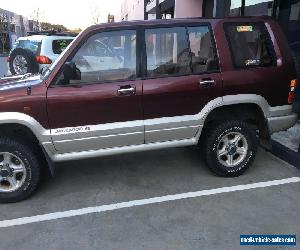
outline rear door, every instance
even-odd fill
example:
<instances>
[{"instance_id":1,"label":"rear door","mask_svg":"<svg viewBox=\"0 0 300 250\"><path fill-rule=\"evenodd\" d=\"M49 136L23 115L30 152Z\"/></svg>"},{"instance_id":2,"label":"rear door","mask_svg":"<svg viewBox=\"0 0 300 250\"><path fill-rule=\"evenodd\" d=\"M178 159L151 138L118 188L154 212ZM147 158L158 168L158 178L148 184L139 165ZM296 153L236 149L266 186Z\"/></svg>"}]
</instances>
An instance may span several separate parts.
<instances>
[{"instance_id":1,"label":"rear door","mask_svg":"<svg viewBox=\"0 0 300 250\"><path fill-rule=\"evenodd\" d=\"M143 82L143 99L145 126L145 143L160 142L173 140L190 139L194 137L201 126L201 109L210 101L221 96L222 80L218 65L212 32L208 24L200 24L196 26L183 25L176 27L161 27L145 29L146 53L146 78Z\"/></svg>"}]
</instances>

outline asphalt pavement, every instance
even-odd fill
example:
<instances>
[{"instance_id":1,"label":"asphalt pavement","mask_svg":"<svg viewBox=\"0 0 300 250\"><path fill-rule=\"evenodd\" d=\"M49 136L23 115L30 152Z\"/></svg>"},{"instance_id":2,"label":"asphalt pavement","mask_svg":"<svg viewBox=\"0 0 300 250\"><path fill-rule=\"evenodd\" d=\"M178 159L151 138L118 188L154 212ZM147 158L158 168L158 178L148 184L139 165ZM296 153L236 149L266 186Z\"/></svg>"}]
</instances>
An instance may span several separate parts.
<instances>
[{"instance_id":1,"label":"asphalt pavement","mask_svg":"<svg viewBox=\"0 0 300 250\"><path fill-rule=\"evenodd\" d=\"M239 234L295 234L300 238L300 193L299 170L261 149L252 167L242 176L235 178L223 178L214 176L206 167L197 148L191 147L130 154L65 163L58 166L55 179L46 179L33 197L20 203L0 205L0 249L261 249L252 247L240 247L239 242ZM289 180L283 185L264 185L275 180ZM8 226L7 222L22 222L23 225ZM288 181L293 177L297 178L295 183ZM88 213L79 215L83 210ZM198 194L191 197L191 192ZM244 189L250 185L252 189ZM275 249L267 247L263 249Z\"/></svg>"}]
</instances>

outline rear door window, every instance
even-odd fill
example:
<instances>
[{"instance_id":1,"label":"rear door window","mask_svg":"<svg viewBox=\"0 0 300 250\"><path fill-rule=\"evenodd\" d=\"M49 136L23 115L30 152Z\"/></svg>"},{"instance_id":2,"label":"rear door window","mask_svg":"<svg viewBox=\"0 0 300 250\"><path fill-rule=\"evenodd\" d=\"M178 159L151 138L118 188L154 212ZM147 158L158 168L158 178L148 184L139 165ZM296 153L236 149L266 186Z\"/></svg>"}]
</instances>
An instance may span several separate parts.
<instances>
[{"instance_id":1,"label":"rear door window","mask_svg":"<svg viewBox=\"0 0 300 250\"><path fill-rule=\"evenodd\" d=\"M270 38L266 28L264 24L258 23L226 23L224 26L226 34L227 39L230 47L234 65L238 68L259 67L267 67L276 65L275 54L273 46Z\"/></svg>"},{"instance_id":2,"label":"rear door window","mask_svg":"<svg viewBox=\"0 0 300 250\"><path fill-rule=\"evenodd\" d=\"M192 61L192 70L194 74L210 72L218 70L218 66L215 48L212 35L207 26L202 26L198 27L187 27L188 32L190 49Z\"/></svg>"},{"instance_id":3,"label":"rear door window","mask_svg":"<svg viewBox=\"0 0 300 250\"><path fill-rule=\"evenodd\" d=\"M178 27L166 28L146 29L145 33L147 64L147 76L151 78L168 76L173 75L184 75L206 73L218 70L215 48L212 39L212 35L207 26L197 26L193 27Z\"/></svg>"},{"instance_id":4,"label":"rear door window","mask_svg":"<svg viewBox=\"0 0 300 250\"><path fill-rule=\"evenodd\" d=\"M146 37L147 67L147 73L149 77L155 77L172 75L181 74L187 74L191 72L190 63L188 44L186 33L186 29L183 27L177 27L173 28L167 28L147 29L145 33Z\"/></svg>"},{"instance_id":5,"label":"rear door window","mask_svg":"<svg viewBox=\"0 0 300 250\"><path fill-rule=\"evenodd\" d=\"M70 44L73 39L60 39L58 40L53 40L52 45L52 49L54 54L61 54L63 50L65 50L68 45Z\"/></svg>"}]
</instances>

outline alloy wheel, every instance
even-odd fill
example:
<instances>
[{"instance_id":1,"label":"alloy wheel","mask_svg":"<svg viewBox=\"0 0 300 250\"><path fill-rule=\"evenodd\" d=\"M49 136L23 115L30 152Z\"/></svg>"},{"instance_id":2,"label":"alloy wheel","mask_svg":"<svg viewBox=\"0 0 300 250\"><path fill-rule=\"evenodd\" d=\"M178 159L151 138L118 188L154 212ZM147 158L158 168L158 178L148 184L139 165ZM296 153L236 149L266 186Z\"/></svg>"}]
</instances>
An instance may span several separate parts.
<instances>
[{"instance_id":1,"label":"alloy wheel","mask_svg":"<svg viewBox=\"0 0 300 250\"><path fill-rule=\"evenodd\" d=\"M23 185L25 181L26 177L26 169L24 164L20 158L13 154L8 152L0 152L0 192L11 192L15 191Z\"/></svg>"},{"instance_id":2,"label":"alloy wheel","mask_svg":"<svg viewBox=\"0 0 300 250\"><path fill-rule=\"evenodd\" d=\"M28 69L27 62L25 57L21 55L16 55L16 56L13 61L13 67L17 75L18 74L23 74L27 73Z\"/></svg>"},{"instance_id":3,"label":"alloy wheel","mask_svg":"<svg viewBox=\"0 0 300 250\"><path fill-rule=\"evenodd\" d=\"M225 134L218 143L217 152L218 161L223 165L227 167L234 167L238 165L246 158L248 150L248 144L246 139L245 136L238 132L231 132L226 134Z\"/></svg>"}]
</instances>

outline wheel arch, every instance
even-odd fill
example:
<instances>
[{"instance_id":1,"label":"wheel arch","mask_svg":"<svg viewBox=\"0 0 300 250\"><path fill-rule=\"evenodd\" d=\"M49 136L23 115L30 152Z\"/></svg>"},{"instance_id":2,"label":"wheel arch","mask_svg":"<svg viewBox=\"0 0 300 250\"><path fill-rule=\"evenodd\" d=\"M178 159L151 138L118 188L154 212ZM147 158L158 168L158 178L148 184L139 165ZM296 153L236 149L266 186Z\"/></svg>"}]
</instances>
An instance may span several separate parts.
<instances>
[{"instance_id":1,"label":"wheel arch","mask_svg":"<svg viewBox=\"0 0 300 250\"><path fill-rule=\"evenodd\" d=\"M38 157L41 162L41 166L43 170L45 170L52 176L54 175L55 169L54 164L51 160L48 154L42 145L35 133L27 126L21 123L4 123L1 120L0 125L0 136L5 136L14 137L23 142L24 143L31 143L34 151L38 154Z\"/></svg>"},{"instance_id":2,"label":"wheel arch","mask_svg":"<svg viewBox=\"0 0 300 250\"><path fill-rule=\"evenodd\" d=\"M200 138L204 136L208 129L216 123L228 120L240 120L249 123L258 129L261 142L267 149L271 149L269 143L270 135L266 115L266 107L262 107L262 106L255 102L244 102L242 103L233 103L223 104L216 107L211 110L207 115L204 120L202 132Z\"/></svg>"},{"instance_id":3,"label":"wheel arch","mask_svg":"<svg viewBox=\"0 0 300 250\"><path fill-rule=\"evenodd\" d=\"M262 109L258 104L254 103L242 103L240 104L227 104L216 107L209 112L205 119L204 124L204 125L214 120L224 120L233 119L233 118L246 121L250 121L251 124L259 119L265 119L264 113Z\"/></svg>"}]
</instances>

